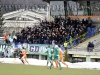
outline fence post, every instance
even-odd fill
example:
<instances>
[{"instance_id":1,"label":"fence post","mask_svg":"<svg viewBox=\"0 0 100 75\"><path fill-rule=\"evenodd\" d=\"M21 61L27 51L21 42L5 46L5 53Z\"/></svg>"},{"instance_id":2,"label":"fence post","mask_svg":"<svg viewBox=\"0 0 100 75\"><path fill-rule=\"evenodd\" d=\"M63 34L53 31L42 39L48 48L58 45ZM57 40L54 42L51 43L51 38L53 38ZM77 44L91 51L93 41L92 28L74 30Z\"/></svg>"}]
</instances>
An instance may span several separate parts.
<instances>
[{"instance_id":1,"label":"fence post","mask_svg":"<svg viewBox=\"0 0 100 75\"><path fill-rule=\"evenodd\" d=\"M91 62L91 60L90 55L86 55L86 62Z\"/></svg>"}]
</instances>

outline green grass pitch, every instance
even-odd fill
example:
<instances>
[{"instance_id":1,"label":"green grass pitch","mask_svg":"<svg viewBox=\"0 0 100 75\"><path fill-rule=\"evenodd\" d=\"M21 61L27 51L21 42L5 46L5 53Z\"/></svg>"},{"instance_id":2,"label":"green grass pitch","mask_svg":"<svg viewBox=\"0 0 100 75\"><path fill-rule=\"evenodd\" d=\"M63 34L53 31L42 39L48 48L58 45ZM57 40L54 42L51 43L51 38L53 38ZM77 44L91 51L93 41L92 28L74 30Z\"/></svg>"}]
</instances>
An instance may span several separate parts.
<instances>
[{"instance_id":1,"label":"green grass pitch","mask_svg":"<svg viewBox=\"0 0 100 75\"><path fill-rule=\"evenodd\" d=\"M0 63L0 75L100 75L100 70L96 70L82 69L78 69L66 68L62 68L62 70L59 70L54 68L50 69L45 68L47 67L41 66L28 65L18 64L8 64Z\"/></svg>"}]
</instances>

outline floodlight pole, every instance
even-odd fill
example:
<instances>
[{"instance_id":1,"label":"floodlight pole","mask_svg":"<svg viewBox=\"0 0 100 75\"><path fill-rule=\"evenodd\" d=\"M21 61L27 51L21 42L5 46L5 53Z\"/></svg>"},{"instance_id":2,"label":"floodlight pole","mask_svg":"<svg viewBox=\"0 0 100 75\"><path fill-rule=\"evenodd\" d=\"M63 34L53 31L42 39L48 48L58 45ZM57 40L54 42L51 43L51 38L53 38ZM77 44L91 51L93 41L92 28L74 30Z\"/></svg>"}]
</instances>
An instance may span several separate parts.
<instances>
[{"instance_id":1,"label":"floodlight pole","mask_svg":"<svg viewBox=\"0 0 100 75\"><path fill-rule=\"evenodd\" d=\"M77 14L78 16L78 2L76 0L76 4Z\"/></svg>"},{"instance_id":2,"label":"floodlight pole","mask_svg":"<svg viewBox=\"0 0 100 75\"><path fill-rule=\"evenodd\" d=\"M91 14L91 11L90 0L88 0L87 3L87 8L88 16L92 15Z\"/></svg>"},{"instance_id":3,"label":"floodlight pole","mask_svg":"<svg viewBox=\"0 0 100 75\"><path fill-rule=\"evenodd\" d=\"M65 15L65 19L67 19L68 15L67 6L67 2L68 1L64 0L64 5Z\"/></svg>"},{"instance_id":4,"label":"floodlight pole","mask_svg":"<svg viewBox=\"0 0 100 75\"><path fill-rule=\"evenodd\" d=\"M46 20L50 22L51 20L50 15L51 17L50 12L50 5L51 4L47 3L47 13Z\"/></svg>"}]
</instances>

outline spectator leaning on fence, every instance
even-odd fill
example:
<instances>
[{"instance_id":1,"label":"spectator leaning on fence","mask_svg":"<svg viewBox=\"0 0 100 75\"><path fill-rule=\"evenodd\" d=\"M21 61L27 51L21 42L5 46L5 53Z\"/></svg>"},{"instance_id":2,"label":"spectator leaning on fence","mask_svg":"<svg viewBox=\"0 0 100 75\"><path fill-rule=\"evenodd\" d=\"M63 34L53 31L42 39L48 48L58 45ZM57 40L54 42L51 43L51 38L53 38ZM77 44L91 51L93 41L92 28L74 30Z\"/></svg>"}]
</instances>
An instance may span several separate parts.
<instances>
[{"instance_id":1,"label":"spectator leaning on fence","mask_svg":"<svg viewBox=\"0 0 100 75\"><path fill-rule=\"evenodd\" d=\"M90 51L93 51L94 47L94 43L92 42L91 41L91 46L92 50Z\"/></svg>"},{"instance_id":2,"label":"spectator leaning on fence","mask_svg":"<svg viewBox=\"0 0 100 75\"><path fill-rule=\"evenodd\" d=\"M87 46L87 50L88 52L92 52L94 48L94 46L93 42L89 42Z\"/></svg>"}]
</instances>

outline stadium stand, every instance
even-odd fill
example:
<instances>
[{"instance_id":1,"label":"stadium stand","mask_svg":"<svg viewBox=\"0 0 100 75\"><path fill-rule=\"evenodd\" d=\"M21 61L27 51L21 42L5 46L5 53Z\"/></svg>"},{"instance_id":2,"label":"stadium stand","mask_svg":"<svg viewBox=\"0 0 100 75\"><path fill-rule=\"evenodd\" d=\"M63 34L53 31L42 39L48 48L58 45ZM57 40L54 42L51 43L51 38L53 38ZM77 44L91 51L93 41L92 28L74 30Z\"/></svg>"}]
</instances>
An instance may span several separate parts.
<instances>
[{"instance_id":1,"label":"stadium stand","mask_svg":"<svg viewBox=\"0 0 100 75\"><path fill-rule=\"evenodd\" d=\"M85 11L81 13L82 17L80 15L81 10L80 12L79 10L78 14L75 12L76 13L72 14L67 15L71 18L69 18L66 20L62 17L58 17L56 16L54 20L55 21L50 22L42 20L38 26L36 25L35 25L32 27L27 24L28 25L24 25L28 27L24 27L21 31L21 29L19 30L18 28L18 32L13 35L10 35L9 33L9 39L10 43L5 42L8 44L10 44L15 43L16 45L21 43L22 45L25 41L26 42L29 44L44 44L49 45L47 44L52 44L53 39L54 40L57 41L58 44L62 44L62 46L64 42L67 41L68 45L68 49L78 48L79 47L81 46L81 49L79 48L80 50L84 49L85 50L87 50L86 47L87 49L86 44L87 46L88 42L90 42L92 36L93 37L94 35L96 37L99 36L98 34L100 31L100 25L96 25L96 26L94 25L92 19L90 18L95 17L97 18L99 16L95 15L97 16L90 16L89 18L85 12ZM25 18L30 17L31 20L34 17L30 16L31 15L33 15L37 13L36 11L32 12L27 11L28 14L31 14L29 15L27 15L23 17ZM99 43L98 43L99 41L93 41L92 39L92 41L94 44L96 48L95 50L99 48ZM82 19L78 18L77 18L76 14L80 16L81 18ZM11 46L12 45L8 45L5 50ZM100 37L96 38L95 39L95 40L97 39L98 40L99 38ZM74 6L72 6L73 8L73 12L74 10ZM76 17L76 18L73 19L72 17L75 17L76 16ZM9 18L10 17L11 19L11 16L7 17ZM71 8L70 4L69 7ZM85 15L83 18L82 16ZM84 47L85 45L85 48L82 48ZM15 15L16 18L16 13ZM38 18L40 17L39 15ZM15 12L17 13L19 12ZM5 16L7 16L6 14ZM22 26L24 26L23 24ZM87 39L88 41L86 41ZM85 44L84 42L85 40ZM75 7L76 9L76 6ZM9 14L10 16L10 13ZM43 18L44 20L44 17Z\"/></svg>"},{"instance_id":2,"label":"stadium stand","mask_svg":"<svg viewBox=\"0 0 100 75\"><path fill-rule=\"evenodd\" d=\"M85 22L83 19L82 23L79 19L72 20L69 18L66 20L61 17L60 18L56 17L54 22L52 22L42 21L40 24L40 26L34 26L33 28L29 27L28 27L24 29L20 32L16 34L17 38L16 42L20 42L23 43L25 41L31 44L51 44L52 40L54 40L58 42L58 44L63 44L65 41L70 42L71 45L71 40L72 42L74 38L76 38L81 35L84 36L83 34L87 32L87 28L90 28L91 30L92 26L92 22L90 23L87 22L89 21L88 18ZM81 42L79 39L77 43L80 42ZM42 37L39 37L40 36Z\"/></svg>"},{"instance_id":3,"label":"stadium stand","mask_svg":"<svg viewBox=\"0 0 100 75\"><path fill-rule=\"evenodd\" d=\"M61 17L60 18L56 17L54 22L52 22L42 21L39 26L36 26L36 25L32 27L23 28L21 31L21 32L16 33L16 35L13 35L17 37L17 39L14 39L13 37L15 43L22 42L20 43L26 42L30 44L51 44L52 42L52 40L54 40L58 42L58 44L62 44L66 41L69 42L69 45L68 45L70 49L70 46L75 46L80 43L89 38L95 35L99 30L99 26L96 27L92 25L92 21L90 21L89 20L91 19L89 18L85 20L83 19L81 22L79 19L75 19L75 20L69 18L66 20ZM91 22L89 24L88 21ZM71 45L71 41L72 43L72 45ZM40 36L42 37L39 37Z\"/></svg>"},{"instance_id":4,"label":"stadium stand","mask_svg":"<svg viewBox=\"0 0 100 75\"><path fill-rule=\"evenodd\" d=\"M82 22L76 19L75 20L71 20L69 17L67 21L60 17L61 18L55 18L55 21L54 22L50 22L44 21L40 23L40 26L36 26L32 28L30 27L28 27L24 29L20 32L16 34L17 39L15 41L16 43L20 42L23 43L24 41L30 44L50 44L52 43L52 39L53 40L57 41L58 44L63 44L66 40L68 43L68 48L72 48L72 47L76 46L84 41L89 38L97 34L99 27L99 26L96 27L91 24L93 23L89 23L88 25L88 18L85 22L84 19ZM79 26L82 25L82 27ZM75 24L76 22L76 26Z\"/></svg>"}]
</instances>

